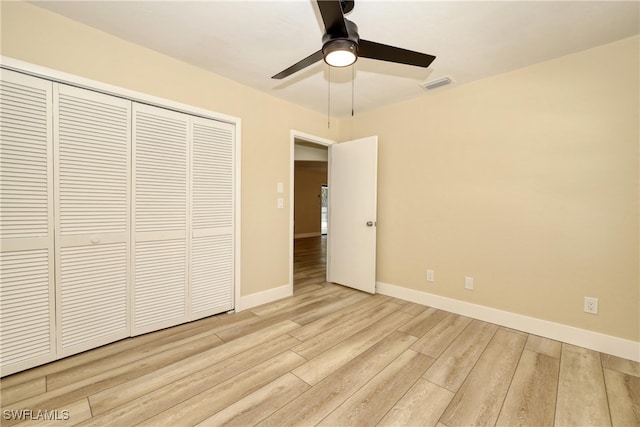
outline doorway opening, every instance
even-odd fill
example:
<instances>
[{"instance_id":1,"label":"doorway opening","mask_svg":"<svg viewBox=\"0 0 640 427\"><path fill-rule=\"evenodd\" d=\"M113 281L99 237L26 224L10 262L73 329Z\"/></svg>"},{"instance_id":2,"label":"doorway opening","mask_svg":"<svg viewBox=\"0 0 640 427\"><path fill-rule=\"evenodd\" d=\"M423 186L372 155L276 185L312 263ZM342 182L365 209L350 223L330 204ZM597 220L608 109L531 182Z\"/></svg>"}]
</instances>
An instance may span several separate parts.
<instances>
[{"instance_id":1,"label":"doorway opening","mask_svg":"<svg viewBox=\"0 0 640 427\"><path fill-rule=\"evenodd\" d=\"M292 130L290 141L291 146L290 155L291 162L290 167L290 267L289 282L291 286L291 293L294 294L294 285L303 284L311 279L322 282L326 281L326 271L328 230L328 148L334 141Z\"/></svg>"}]
</instances>

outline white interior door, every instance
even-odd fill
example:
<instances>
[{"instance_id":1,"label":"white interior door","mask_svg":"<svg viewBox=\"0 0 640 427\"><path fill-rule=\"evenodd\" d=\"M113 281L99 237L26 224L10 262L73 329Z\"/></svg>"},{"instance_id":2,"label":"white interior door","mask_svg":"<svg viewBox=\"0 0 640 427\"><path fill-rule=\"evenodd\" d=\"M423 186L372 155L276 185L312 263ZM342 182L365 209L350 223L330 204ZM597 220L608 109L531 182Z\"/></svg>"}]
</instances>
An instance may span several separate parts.
<instances>
[{"instance_id":1,"label":"white interior door","mask_svg":"<svg viewBox=\"0 0 640 427\"><path fill-rule=\"evenodd\" d=\"M329 149L329 214L328 235L327 280L367 292L375 294L376 276L376 224L377 202L377 136L332 145Z\"/></svg>"},{"instance_id":2,"label":"white interior door","mask_svg":"<svg viewBox=\"0 0 640 427\"><path fill-rule=\"evenodd\" d=\"M0 374L5 375L55 359L55 323L53 210L52 89L52 82L1 69L0 74L0 326Z\"/></svg>"},{"instance_id":3,"label":"white interior door","mask_svg":"<svg viewBox=\"0 0 640 427\"><path fill-rule=\"evenodd\" d=\"M76 353L129 336L127 300L129 284L129 171L130 163L131 101L57 83L54 87L54 144L56 199L56 308L59 357Z\"/></svg>"},{"instance_id":4,"label":"white interior door","mask_svg":"<svg viewBox=\"0 0 640 427\"><path fill-rule=\"evenodd\" d=\"M230 310L234 307L234 257L233 234L234 227L233 190L233 161L234 125L198 117L191 117L192 148L192 219L190 305L192 320Z\"/></svg>"},{"instance_id":5,"label":"white interior door","mask_svg":"<svg viewBox=\"0 0 640 427\"><path fill-rule=\"evenodd\" d=\"M189 195L189 117L184 114L146 105L133 103L133 204L133 286L132 305L133 311L132 334L136 335L182 323L188 320L187 308L188 256L190 222L188 205Z\"/></svg>"}]
</instances>

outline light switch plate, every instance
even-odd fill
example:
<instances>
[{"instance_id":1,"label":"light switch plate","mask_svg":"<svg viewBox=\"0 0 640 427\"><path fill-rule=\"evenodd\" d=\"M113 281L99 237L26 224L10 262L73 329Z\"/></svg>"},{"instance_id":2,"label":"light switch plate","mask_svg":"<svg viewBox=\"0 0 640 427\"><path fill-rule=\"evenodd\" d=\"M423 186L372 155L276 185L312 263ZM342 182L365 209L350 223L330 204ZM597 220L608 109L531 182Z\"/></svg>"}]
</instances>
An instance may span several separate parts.
<instances>
[{"instance_id":1,"label":"light switch plate","mask_svg":"<svg viewBox=\"0 0 640 427\"><path fill-rule=\"evenodd\" d=\"M281 194L284 193L284 186L282 182L278 182L277 185L277 193Z\"/></svg>"}]
</instances>

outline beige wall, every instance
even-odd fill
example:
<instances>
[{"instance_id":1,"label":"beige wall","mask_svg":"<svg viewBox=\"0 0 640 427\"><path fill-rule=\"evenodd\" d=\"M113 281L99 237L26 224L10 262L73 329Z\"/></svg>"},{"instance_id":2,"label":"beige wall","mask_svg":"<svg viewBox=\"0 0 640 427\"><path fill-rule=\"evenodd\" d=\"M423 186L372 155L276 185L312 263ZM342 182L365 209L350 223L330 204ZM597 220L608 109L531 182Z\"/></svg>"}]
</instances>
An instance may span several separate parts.
<instances>
[{"instance_id":1,"label":"beige wall","mask_svg":"<svg viewBox=\"0 0 640 427\"><path fill-rule=\"evenodd\" d=\"M295 161L294 196L295 200L294 213L294 234L321 233L321 186L327 183L327 162L311 161Z\"/></svg>"},{"instance_id":2,"label":"beige wall","mask_svg":"<svg viewBox=\"0 0 640 427\"><path fill-rule=\"evenodd\" d=\"M290 129L336 140L337 135L328 133L325 116L281 100L206 71L114 37L76 22L25 3L2 1L1 6L1 53L6 56L106 83L226 114L242 118L242 271L242 296L288 284L289 208L277 209L276 197L284 197L285 202L289 200L288 194L276 195L276 183L282 182L289 188Z\"/></svg>"},{"instance_id":3,"label":"beige wall","mask_svg":"<svg viewBox=\"0 0 640 427\"><path fill-rule=\"evenodd\" d=\"M341 140L372 135L379 135L378 280L397 285L633 340L640 342L639 216L639 37L635 37L370 112L342 121ZM599 297L600 314L596 316L583 313L583 296ZM475 277L475 291L466 291L464 287L464 275ZM425 269L435 269L435 284L425 282Z\"/></svg>"}]
</instances>

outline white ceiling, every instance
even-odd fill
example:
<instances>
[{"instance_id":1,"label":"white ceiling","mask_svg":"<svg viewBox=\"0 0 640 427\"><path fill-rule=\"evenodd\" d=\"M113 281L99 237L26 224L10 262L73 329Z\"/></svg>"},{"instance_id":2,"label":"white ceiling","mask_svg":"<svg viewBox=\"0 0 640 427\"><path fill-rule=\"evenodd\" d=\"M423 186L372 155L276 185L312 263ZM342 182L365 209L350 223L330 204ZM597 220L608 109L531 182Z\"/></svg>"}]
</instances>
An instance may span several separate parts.
<instances>
[{"instance_id":1,"label":"white ceiling","mask_svg":"<svg viewBox=\"0 0 640 427\"><path fill-rule=\"evenodd\" d=\"M427 69L360 58L355 65L355 113L418 96L431 96L418 84L445 76L451 76L458 85L632 36L640 32L640 1L499 1L495 2L467 1L386 1L356 0L354 11L347 17L358 25L360 36L369 40L435 55L437 60ZM218 1L49 1L32 3L117 36L314 110L326 113L328 106L328 66L320 62L283 80L272 80L271 76L321 48L322 22L315 0L279 1ZM352 72L350 68L331 70L331 116L351 115Z\"/></svg>"}]
</instances>

